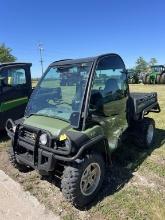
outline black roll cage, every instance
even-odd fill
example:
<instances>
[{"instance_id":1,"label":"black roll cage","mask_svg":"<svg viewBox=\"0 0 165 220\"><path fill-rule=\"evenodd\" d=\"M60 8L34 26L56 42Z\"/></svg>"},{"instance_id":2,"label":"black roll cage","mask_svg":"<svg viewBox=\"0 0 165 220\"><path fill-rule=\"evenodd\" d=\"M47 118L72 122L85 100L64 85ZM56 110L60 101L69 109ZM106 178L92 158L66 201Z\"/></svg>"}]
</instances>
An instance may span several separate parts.
<instances>
[{"instance_id":1,"label":"black roll cage","mask_svg":"<svg viewBox=\"0 0 165 220\"><path fill-rule=\"evenodd\" d=\"M86 128L86 122L88 115L89 102L90 102L91 91L93 80L95 75L95 71L99 62L104 58L111 56L116 56L120 58L124 65L124 67L126 75L127 75L127 73L125 65L123 59L117 54L112 53L108 54L105 54L97 57L95 61L94 62L89 75L87 86L86 92L86 96L83 97L86 97L85 101L84 114L82 128L82 130L85 130Z\"/></svg>"}]
</instances>

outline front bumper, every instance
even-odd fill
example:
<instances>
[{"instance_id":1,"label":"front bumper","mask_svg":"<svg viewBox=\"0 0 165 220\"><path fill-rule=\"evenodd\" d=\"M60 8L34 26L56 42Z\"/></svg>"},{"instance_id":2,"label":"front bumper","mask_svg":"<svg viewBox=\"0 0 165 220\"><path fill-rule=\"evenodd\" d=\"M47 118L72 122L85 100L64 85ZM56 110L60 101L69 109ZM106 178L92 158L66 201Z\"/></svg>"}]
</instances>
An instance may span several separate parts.
<instances>
[{"instance_id":1,"label":"front bumper","mask_svg":"<svg viewBox=\"0 0 165 220\"><path fill-rule=\"evenodd\" d=\"M16 160L20 163L24 164L40 171L44 171L46 172L53 171L55 169L56 163L57 160L54 158L53 154L48 152L41 149L38 149L38 153L37 154L38 158L37 162L34 160L35 156L34 154L28 153L28 150L26 153L18 154L18 152L15 154Z\"/></svg>"},{"instance_id":2,"label":"front bumper","mask_svg":"<svg viewBox=\"0 0 165 220\"><path fill-rule=\"evenodd\" d=\"M103 141L104 144L106 141L105 137L103 135L99 135L85 143L73 154L71 151L72 145L68 152L64 151L63 152L58 150L59 149L52 148L53 142L57 138L52 136L46 131L41 130L37 128L25 125L19 124L17 124L15 132L12 132L12 128L11 130L6 127L6 128L8 135L12 140L13 151L14 151L16 159L19 162L38 170L47 172L52 171L56 169L56 164L59 162L70 162L74 161L78 158L80 158L82 153L89 148L102 141ZM39 139L40 135L44 132L45 134L46 132L49 137L49 143L47 147L45 146L41 146L39 143ZM23 133L25 129L26 130L28 131L26 135L22 137L22 131ZM31 133L28 132L30 131Z\"/></svg>"},{"instance_id":3,"label":"front bumper","mask_svg":"<svg viewBox=\"0 0 165 220\"><path fill-rule=\"evenodd\" d=\"M8 135L12 140L12 145L14 154L16 159L18 163L24 164L40 171L44 171L47 172L55 170L57 160L54 155L56 155L52 152L49 152L50 147L52 140L53 142L53 137L46 131L41 130L30 126L26 126L18 124L14 133L11 129L6 128ZM40 135L44 132L45 134L46 132L49 137L49 142L47 147L44 147L39 144L39 139ZM15 126L14 122L10 121L11 124L12 122L12 126Z\"/></svg>"}]
</instances>

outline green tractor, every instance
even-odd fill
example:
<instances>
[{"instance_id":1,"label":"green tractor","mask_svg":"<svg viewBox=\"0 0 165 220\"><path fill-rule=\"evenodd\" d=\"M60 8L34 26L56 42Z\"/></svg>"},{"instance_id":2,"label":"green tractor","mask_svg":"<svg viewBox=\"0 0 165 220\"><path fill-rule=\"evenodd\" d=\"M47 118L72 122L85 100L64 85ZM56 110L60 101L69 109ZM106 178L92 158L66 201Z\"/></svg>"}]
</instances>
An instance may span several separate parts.
<instances>
[{"instance_id":1,"label":"green tractor","mask_svg":"<svg viewBox=\"0 0 165 220\"><path fill-rule=\"evenodd\" d=\"M143 79L143 83L146 84L165 84L165 66L163 65L153 65L155 66L151 66L151 72L148 73L144 75Z\"/></svg>"}]
</instances>

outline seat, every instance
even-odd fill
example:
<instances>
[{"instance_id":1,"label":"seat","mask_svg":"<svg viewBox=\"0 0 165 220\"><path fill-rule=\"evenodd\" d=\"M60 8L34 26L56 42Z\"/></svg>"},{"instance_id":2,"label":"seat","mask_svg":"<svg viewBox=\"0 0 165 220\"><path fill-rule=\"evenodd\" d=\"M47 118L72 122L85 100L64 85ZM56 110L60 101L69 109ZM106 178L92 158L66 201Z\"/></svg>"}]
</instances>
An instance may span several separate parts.
<instances>
[{"instance_id":1,"label":"seat","mask_svg":"<svg viewBox=\"0 0 165 220\"><path fill-rule=\"evenodd\" d=\"M105 84L105 87L103 91L103 96L105 96L110 93L112 94L116 92L118 89L119 91L119 87L116 79L110 78L112 79L108 79Z\"/></svg>"},{"instance_id":2,"label":"seat","mask_svg":"<svg viewBox=\"0 0 165 220\"><path fill-rule=\"evenodd\" d=\"M103 99L102 94L98 91L92 90L94 91L91 91L90 106L90 108L95 110L94 114L100 115L104 115L104 110Z\"/></svg>"}]
</instances>

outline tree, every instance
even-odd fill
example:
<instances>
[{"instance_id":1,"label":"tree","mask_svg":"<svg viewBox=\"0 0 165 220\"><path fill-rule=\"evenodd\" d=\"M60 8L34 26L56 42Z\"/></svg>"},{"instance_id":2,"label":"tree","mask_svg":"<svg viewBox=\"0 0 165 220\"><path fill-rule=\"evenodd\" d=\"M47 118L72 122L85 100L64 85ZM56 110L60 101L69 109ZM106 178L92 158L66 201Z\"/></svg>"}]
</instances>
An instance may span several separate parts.
<instances>
[{"instance_id":1,"label":"tree","mask_svg":"<svg viewBox=\"0 0 165 220\"><path fill-rule=\"evenodd\" d=\"M151 58L149 64L149 66L155 66L153 65L157 64L157 59L155 58Z\"/></svg>"},{"instance_id":2,"label":"tree","mask_svg":"<svg viewBox=\"0 0 165 220\"><path fill-rule=\"evenodd\" d=\"M5 46L4 42L3 44L0 44L0 63L11 62L12 62L16 61L16 57L11 54L12 50L11 48Z\"/></svg>"},{"instance_id":3,"label":"tree","mask_svg":"<svg viewBox=\"0 0 165 220\"><path fill-rule=\"evenodd\" d=\"M148 64L144 59L143 57L139 57L136 62L135 71L138 73L143 73L147 71L148 69Z\"/></svg>"}]
</instances>

